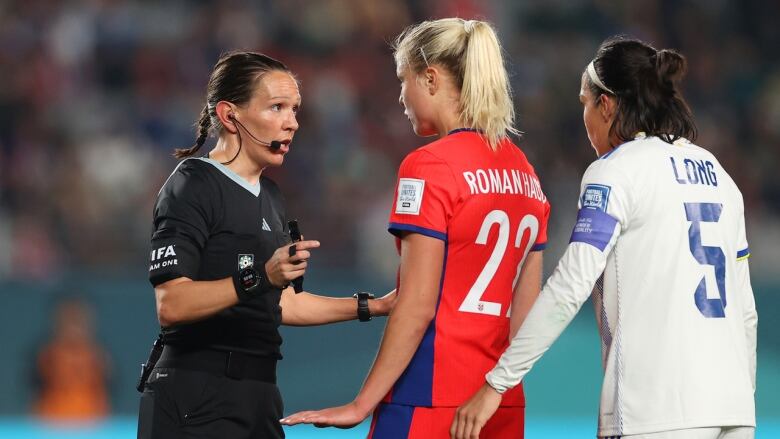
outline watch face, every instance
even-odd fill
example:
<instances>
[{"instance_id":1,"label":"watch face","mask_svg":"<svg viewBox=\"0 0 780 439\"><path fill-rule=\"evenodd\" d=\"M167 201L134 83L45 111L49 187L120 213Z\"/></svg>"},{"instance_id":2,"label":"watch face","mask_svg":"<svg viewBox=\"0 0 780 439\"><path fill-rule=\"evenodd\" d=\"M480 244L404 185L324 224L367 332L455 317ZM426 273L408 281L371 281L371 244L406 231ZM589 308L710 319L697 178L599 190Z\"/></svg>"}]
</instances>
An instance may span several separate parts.
<instances>
[{"instance_id":1,"label":"watch face","mask_svg":"<svg viewBox=\"0 0 780 439\"><path fill-rule=\"evenodd\" d=\"M247 289L254 287L258 282L258 275L256 271L250 268L246 268L239 273L239 278L242 286Z\"/></svg>"}]
</instances>

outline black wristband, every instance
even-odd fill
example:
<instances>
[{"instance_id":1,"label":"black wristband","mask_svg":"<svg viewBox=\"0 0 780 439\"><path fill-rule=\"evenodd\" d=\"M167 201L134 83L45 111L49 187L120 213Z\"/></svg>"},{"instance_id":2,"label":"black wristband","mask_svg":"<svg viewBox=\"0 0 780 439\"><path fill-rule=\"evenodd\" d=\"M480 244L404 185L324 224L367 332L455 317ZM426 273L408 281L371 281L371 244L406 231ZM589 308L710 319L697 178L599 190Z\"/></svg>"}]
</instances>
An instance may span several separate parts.
<instances>
[{"instance_id":1,"label":"black wristband","mask_svg":"<svg viewBox=\"0 0 780 439\"><path fill-rule=\"evenodd\" d=\"M357 313L359 321L363 322L370 321L372 318L369 307L368 303L368 299L374 299L374 295L370 293L364 292L360 292L353 295L357 300Z\"/></svg>"}]
</instances>

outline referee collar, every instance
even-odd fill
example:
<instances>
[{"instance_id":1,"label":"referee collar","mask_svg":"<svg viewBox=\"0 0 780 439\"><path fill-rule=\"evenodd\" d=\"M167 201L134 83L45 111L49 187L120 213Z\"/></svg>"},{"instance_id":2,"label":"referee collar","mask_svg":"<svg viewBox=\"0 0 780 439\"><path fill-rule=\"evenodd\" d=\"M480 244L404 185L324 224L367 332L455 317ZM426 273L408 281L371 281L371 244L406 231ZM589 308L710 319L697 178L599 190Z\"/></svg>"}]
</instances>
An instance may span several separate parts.
<instances>
[{"instance_id":1,"label":"referee collar","mask_svg":"<svg viewBox=\"0 0 780 439\"><path fill-rule=\"evenodd\" d=\"M255 185L251 185L244 179L225 165L213 159L206 157L197 157L196 159L203 161L212 165L219 171L239 185L251 193L256 197L261 193L261 185L260 181Z\"/></svg>"}]
</instances>

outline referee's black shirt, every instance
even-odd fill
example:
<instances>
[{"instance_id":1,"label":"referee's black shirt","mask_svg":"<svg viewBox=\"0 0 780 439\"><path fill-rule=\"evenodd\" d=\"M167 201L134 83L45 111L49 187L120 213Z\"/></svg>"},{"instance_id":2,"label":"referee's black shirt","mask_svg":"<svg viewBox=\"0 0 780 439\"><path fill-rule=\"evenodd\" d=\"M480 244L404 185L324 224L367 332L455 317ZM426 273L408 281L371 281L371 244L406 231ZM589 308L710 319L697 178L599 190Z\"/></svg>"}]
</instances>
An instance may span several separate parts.
<instances>
[{"instance_id":1,"label":"referee's black shirt","mask_svg":"<svg viewBox=\"0 0 780 439\"><path fill-rule=\"evenodd\" d=\"M264 265L276 249L290 242L285 229L286 220L283 197L275 183L266 177L261 177L259 184L253 186L223 165L208 158L190 158L181 162L160 190L154 210L154 230L151 240L149 279L154 286L179 277L205 281L228 278L246 265L254 265L257 270L264 274ZM235 351L281 359L281 338L277 329L281 321L280 294L278 290L273 292L263 292L255 299L237 304L203 320L162 328L165 344Z\"/></svg>"}]
</instances>

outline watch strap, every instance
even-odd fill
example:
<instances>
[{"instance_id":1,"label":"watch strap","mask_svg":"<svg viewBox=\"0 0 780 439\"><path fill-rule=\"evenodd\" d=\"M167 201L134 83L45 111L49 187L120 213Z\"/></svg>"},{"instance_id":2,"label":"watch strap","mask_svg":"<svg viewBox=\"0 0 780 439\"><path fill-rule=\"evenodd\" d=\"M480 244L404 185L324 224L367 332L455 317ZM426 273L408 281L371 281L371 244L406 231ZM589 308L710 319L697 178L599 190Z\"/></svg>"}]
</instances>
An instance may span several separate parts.
<instances>
[{"instance_id":1,"label":"watch strap","mask_svg":"<svg viewBox=\"0 0 780 439\"><path fill-rule=\"evenodd\" d=\"M265 292L279 291L283 290L276 287L268 281L265 271L261 274L253 268L249 267L238 271L231 277L240 303L251 300ZM255 276L253 285L247 285L248 281L248 276Z\"/></svg>"},{"instance_id":2,"label":"watch strap","mask_svg":"<svg viewBox=\"0 0 780 439\"><path fill-rule=\"evenodd\" d=\"M353 295L357 300L357 313L359 321L363 322L370 321L372 317L368 303L368 299L374 299L374 295L366 292L360 292Z\"/></svg>"}]
</instances>

